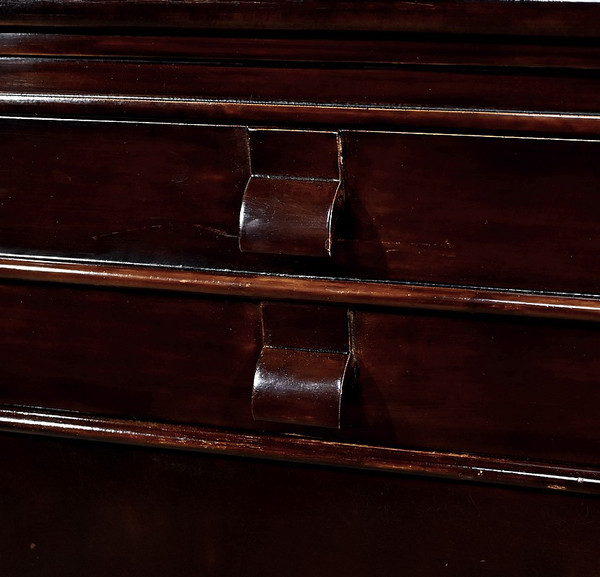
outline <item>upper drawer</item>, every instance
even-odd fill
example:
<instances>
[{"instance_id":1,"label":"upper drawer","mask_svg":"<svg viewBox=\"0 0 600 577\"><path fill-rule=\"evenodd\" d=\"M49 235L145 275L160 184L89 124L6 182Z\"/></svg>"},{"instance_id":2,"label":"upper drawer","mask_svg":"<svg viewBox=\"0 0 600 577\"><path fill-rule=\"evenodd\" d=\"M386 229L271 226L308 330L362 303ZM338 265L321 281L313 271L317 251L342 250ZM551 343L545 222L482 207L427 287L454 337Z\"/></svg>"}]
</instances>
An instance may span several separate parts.
<instances>
[{"instance_id":1,"label":"upper drawer","mask_svg":"<svg viewBox=\"0 0 600 577\"><path fill-rule=\"evenodd\" d=\"M256 130L233 126L202 126L186 124L4 119L0 124L0 251L6 254L32 255L278 273L598 293L597 253L600 243L597 233L600 222L600 174L596 165L600 142L551 139L346 131L333 132Z\"/></svg>"}]
</instances>

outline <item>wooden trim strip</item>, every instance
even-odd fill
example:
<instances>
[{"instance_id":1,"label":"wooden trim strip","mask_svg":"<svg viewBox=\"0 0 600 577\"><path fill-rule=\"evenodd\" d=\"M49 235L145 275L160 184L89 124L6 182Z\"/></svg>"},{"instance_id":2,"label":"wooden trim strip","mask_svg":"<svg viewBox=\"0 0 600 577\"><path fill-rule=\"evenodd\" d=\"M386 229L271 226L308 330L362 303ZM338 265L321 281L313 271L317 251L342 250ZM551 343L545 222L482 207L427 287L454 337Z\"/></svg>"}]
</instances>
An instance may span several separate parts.
<instances>
[{"instance_id":1,"label":"wooden trim strip","mask_svg":"<svg viewBox=\"0 0 600 577\"><path fill-rule=\"evenodd\" d=\"M338 130L354 128L417 129L421 131L450 130L462 133L494 133L547 134L575 138L587 137L596 138L600 135L600 114L521 111L509 111L432 108L391 107L302 103L253 102L165 97L148 97L99 95L8 93L0 93L0 115L36 117L45 116L57 119L71 118L144 119L190 121L267 127L272 126L283 127L306 126L332 127Z\"/></svg>"},{"instance_id":2,"label":"wooden trim strip","mask_svg":"<svg viewBox=\"0 0 600 577\"><path fill-rule=\"evenodd\" d=\"M597 470L469 455L428 452L334 442L294 436L233 432L180 425L56 413L39 410L7 408L0 408L0 431L34 434L162 448L215 453L236 456L297 462L312 464L355 468L405 474L434 476L465 481L473 481L581 493L600 494L600 474Z\"/></svg>"},{"instance_id":3,"label":"wooden trim strip","mask_svg":"<svg viewBox=\"0 0 600 577\"><path fill-rule=\"evenodd\" d=\"M397 0L304 0L300 2L287 2L280 0L204 0L200 1L180 0L139 0L134 3L121 0L4 0L0 5L0 26L35 26L106 27L208 29L329 31L344 30L377 32L497 34L551 36L595 37L600 35L600 8L596 2L508 2L495 0L464 2L438 0L429 3Z\"/></svg>"},{"instance_id":4,"label":"wooden trim strip","mask_svg":"<svg viewBox=\"0 0 600 577\"><path fill-rule=\"evenodd\" d=\"M600 44L592 43L551 45L547 43L540 43L477 39L409 40L346 38L291 38L282 34L275 37L259 38L254 37L176 36L167 37L155 36L102 35L54 33L7 32L0 34L0 55L36 57L65 56L72 58L91 58L198 59L219 62L270 62L337 63L367 66L375 64L428 66L437 65L535 67L581 69L600 69Z\"/></svg>"},{"instance_id":5,"label":"wooden trim strip","mask_svg":"<svg viewBox=\"0 0 600 577\"><path fill-rule=\"evenodd\" d=\"M108 287L165 290L257 299L271 299L324 302L348 305L361 305L438 310L477 313L487 313L591 321L600 321L600 299L595 298L504 290L430 285L416 285L388 282L281 276L246 273L198 271L142 266L127 266L104 264L43 261L12 258L0 258L0 278L20 280L65 283Z\"/></svg>"}]
</instances>

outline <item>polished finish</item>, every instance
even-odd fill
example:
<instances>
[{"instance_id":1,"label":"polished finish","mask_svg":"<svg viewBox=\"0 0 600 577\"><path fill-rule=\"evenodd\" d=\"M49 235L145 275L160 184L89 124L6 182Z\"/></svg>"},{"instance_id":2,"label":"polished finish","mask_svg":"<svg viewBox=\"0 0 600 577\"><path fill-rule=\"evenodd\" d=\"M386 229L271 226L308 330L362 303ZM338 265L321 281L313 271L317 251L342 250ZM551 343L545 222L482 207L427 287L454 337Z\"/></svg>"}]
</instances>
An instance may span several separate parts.
<instances>
[{"instance_id":1,"label":"polished finish","mask_svg":"<svg viewBox=\"0 0 600 577\"><path fill-rule=\"evenodd\" d=\"M591 295L548 294L523 291L429 285L414 285L407 283L364 282L349 280L297 277L281 275L275 276L206 271L183 271L168 267L117 266L111 263L70 262L33 258L0 258L0 278L119 288L153 289L174 292L255 298L263 298L307 301L400 308L495 314L589 321L600 321L600 302Z\"/></svg>"},{"instance_id":2,"label":"polished finish","mask_svg":"<svg viewBox=\"0 0 600 577\"><path fill-rule=\"evenodd\" d=\"M597 234L600 200L593 192L600 186L600 175L596 169L600 141L355 131L329 132L251 131L244 127L142 122L89 122L5 119L0 122L1 150L8 161L0 174L0 186L4 191L0 215L0 249L6 254L101 260L248 272L396 281L598 294L599 273L596 264L600 240ZM295 260L286 257L304 255L328 257L332 258ZM93 140L93 151L85 145Z\"/></svg>"},{"instance_id":3,"label":"polished finish","mask_svg":"<svg viewBox=\"0 0 600 577\"><path fill-rule=\"evenodd\" d=\"M331 38L315 35L307 42L305 38L295 37L284 31L266 37L248 36L229 37L186 35L170 36L167 41L164 36L118 35L67 34L63 31L46 32L4 32L0 37L0 54L4 56L61 56L68 54L73 57L116 59L138 57L159 59L217 59L221 62L238 62L242 60L271 63L276 62L315 64L323 62L359 65L385 64L390 65L448 65L532 67L585 69L594 70L600 68L600 43L596 41L579 42L565 38L558 46L547 42L536 44L527 39L492 39L447 36L442 39L432 38L387 38L380 35L374 38L360 36Z\"/></svg>"},{"instance_id":4,"label":"polished finish","mask_svg":"<svg viewBox=\"0 0 600 577\"><path fill-rule=\"evenodd\" d=\"M532 488L564 493L577 493L600 495L600 473L598 469L570 466L560 466L554 463L512 460L493 457L409 450L369 445L355 445L297 435L276 435L264 433L252 433L148 421L91 416L79 414L5 407L0 407L0 429L4 432L94 441L250 458L331 466L399 474L399 478L405 475L430 476L453 480Z\"/></svg>"},{"instance_id":5,"label":"polished finish","mask_svg":"<svg viewBox=\"0 0 600 577\"><path fill-rule=\"evenodd\" d=\"M380 310L369 307L353 307L350 350L346 307L297 307L284 303L263 307L256 301L163 293L6 283L0 287L0 314L3 320L3 346L0 352L0 401L5 404L75 411L90 414L314 436L347 443L496 456L598 466L600 429L597 417L600 390L592 384L600 378L600 332L598 323L481 315ZM259 406L266 417L289 421L283 424L253 419L251 410L257 363L264 347L285 352L268 352L257 373L267 386ZM357 383L343 394L340 429L305 427L302 422L336 427L339 416L339 385L345 376L354 377L350 361L358 365ZM301 349L312 351L313 355L294 354ZM307 381L314 389L305 391Z\"/></svg>"},{"instance_id":6,"label":"polished finish","mask_svg":"<svg viewBox=\"0 0 600 577\"><path fill-rule=\"evenodd\" d=\"M3 435L0 442L4 468L11 473L0 476L0 517L0 545L6 575L30 577L61 575L67 567L72 573L98 577L114 574L157 577L200 574L221 577L244 574L250 577L293 577L341 575L359 577L374 574L386 577L398 576L398 563L410 575L468 575L595 576L600 568L598 556L600 501L597 497L432 479L280 463L104 444Z\"/></svg>"},{"instance_id":7,"label":"polished finish","mask_svg":"<svg viewBox=\"0 0 600 577\"><path fill-rule=\"evenodd\" d=\"M37 118L60 119L77 119L98 118L143 120L147 118L210 123L244 122L247 126L262 126L275 123L281 126L298 128L307 125L338 129L351 127L370 128L384 126L398 130L411 130L431 132L448 131L455 133L493 133L517 135L529 134L597 139L600 119L596 113L525 111L506 111L462 108L357 105L337 105L279 102L275 103L243 102L236 100L208 100L199 98L164 97L114 96L107 94L56 94L0 93L0 113L14 118L34 113Z\"/></svg>"},{"instance_id":8,"label":"polished finish","mask_svg":"<svg viewBox=\"0 0 600 577\"><path fill-rule=\"evenodd\" d=\"M354 368L348 313L344 308L283 304L263 303L261 309L262 317L263 346L257 365L252 388L252 415L255 420L279 422L340 429L342 397L344 386L349 387Z\"/></svg>"},{"instance_id":9,"label":"polished finish","mask_svg":"<svg viewBox=\"0 0 600 577\"><path fill-rule=\"evenodd\" d=\"M238 212L249 173L246 130L238 127L190 126L176 124L79 122L70 123L4 120L0 125L0 148L4 159L0 176L1 201L0 212L0 244L3 252L19 252L29 254L51 254L83 258L91 257L136 263L146 261L179 265L194 263L202 267L209 255L218 251L220 238L228 238L237 255Z\"/></svg>"},{"instance_id":10,"label":"polished finish","mask_svg":"<svg viewBox=\"0 0 600 577\"><path fill-rule=\"evenodd\" d=\"M304 131L252 130L249 136L249 150L251 175L245 190L240 213L240 250L248 252L323 257L331 257L335 222L343 201L341 166L341 148L338 135L334 133Z\"/></svg>"},{"instance_id":11,"label":"polished finish","mask_svg":"<svg viewBox=\"0 0 600 577\"><path fill-rule=\"evenodd\" d=\"M203 101L227 103L266 103L270 107L290 104L371 107L414 107L529 112L591 113L600 111L597 95L600 85L599 70L494 67L489 71L480 66L433 65L429 66L398 65L380 66L309 65L288 66L283 63L232 63L183 61L167 62L149 62L145 58L117 61L99 58L8 57L0 59L0 74L3 79L0 92L4 96L17 95L24 102L28 96L39 96L105 98L113 100L112 111L120 101L156 99Z\"/></svg>"},{"instance_id":12,"label":"polished finish","mask_svg":"<svg viewBox=\"0 0 600 577\"><path fill-rule=\"evenodd\" d=\"M591 293L598 293L597 263L600 252L600 199L599 142L409 134L349 132L343 135L344 169L349 228L337 251L339 265L365 271L367 277L451 284Z\"/></svg>"},{"instance_id":13,"label":"polished finish","mask_svg":"<svg viewBox=\"0 0 600 577\"><path fill-rule=\"evenodd\" d=\"M373 575L598 577L600 532L600 271L600 172L600 2L571 2L307 0L0 0L0 439L0 565L6 577L71 575L348 576Z\"/></svg>"},{"instance_id":14,"label":"polished finish","mask_svg":"<svg viewBox=\"0 0 600 577\"><path fill-rule=\"evenodd\" d=\"M339 203L339 181L327 180L290 179L265 177L251 177L245 192L240 213L240 251L245 252L319 257L324 258L331 256L335 218L334 210Z\"/></svg>"},{"instance_id":15,"label":"polished finish","mask_svg":"<svg viewBox=\"0 0 600 577\"><path fill-rule=\"evenodd\" d=\"M492 1L466 2L444 0L428 3L399 0L305 0L299 3L276 0L207 0L191 2L187 0L139 0L125 3L119 0L49 0L3 0L0 4L0 24L5 26L88 27L167 28L225 30L246 30L351 31L419 33L513 35L592 37L600 36L599 9L595 2L545 2L542 8L537 3Z\"/></svg>"},{"instance_id":16,"label":"polished finish","mask_svg":"<svg viewBox=\"0 0 600 577\"><path fill-rule=\"evenodd\" d=\"M327 428L339 428L341 419L341 404L344 381L346 380L350 358L348 354L335 353L319 351L264 347L258 361L254 377L252 395L252 410L253 418L258 421L268 421Z\"/></svg>"},{"instance_id":17,"label":"polished finish","mask_svg":"<svg viewBox=\"0 0 600 577\"><path fill-rule=\"evenodd\" d=\"M249 149L251 173L255 177L269 177L312 180L329 180L338 181L342 180L341 168L341 146L339 134L335 132L304 130L253 129L249 130Z\"/></svg>"}]
</instances>

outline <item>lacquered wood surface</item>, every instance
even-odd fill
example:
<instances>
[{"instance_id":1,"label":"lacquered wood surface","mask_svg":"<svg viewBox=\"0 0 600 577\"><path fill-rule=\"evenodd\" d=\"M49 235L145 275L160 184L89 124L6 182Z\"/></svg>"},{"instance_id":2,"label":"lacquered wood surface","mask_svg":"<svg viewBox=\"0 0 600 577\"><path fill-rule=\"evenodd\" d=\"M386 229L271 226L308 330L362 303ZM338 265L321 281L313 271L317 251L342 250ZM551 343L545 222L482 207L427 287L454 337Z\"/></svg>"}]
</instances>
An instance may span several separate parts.
<instances>
[{"instance_id":1,"label":"lacquered wood surface","mask_svg":"<svg viewBox=\"0 0 600 577\"><path fill-rule=\"evenodd\" d=\"M341 421L341 408L344 389L354 385L354 362L351 339L352 329L352 315L345 308L266 302L261 305L262 346L253 381L252 396L252 415L255 420L286 423L339 429Z\"/></svg>"},{"instance_id":2,"label":"lacquered wood surface","mask_svg":"<svg viewBox=\"0 0 600 577\"><path fill-rule=\"evenodd\" d=\"M399 0L375 1L349 0L306 0L301 3L288 2L280 0L205 0L201 2L150 0L123 3L119 0L104 0L100 3L90 0L4 0L0 6L0 24L12 26L61 26L151 28L282 30L339 30L385 32L496 34L548 36L598 37L600 33L598 22L599 9L596 2L557 2L533 3L490 1L461 2L444 0L426 4Z\"/></svg>"},{"instance_id":3,"label":"lacquered wood surface","mask_svg":"<svg viewBox=\"0 0 600 577\"><path fill-rule=\"evenodd\" d=\"M600 473L596 468L474 455L411 450L326 440L304 435L286 435L202 427L159 422L114 418L59 411L0 406L0 429L6 432L95 441L214 454L360 469L367 471L383 471L391 473L434 477L482 483L508 485L569 493L600 494Z\"/></svg>"},{"instance_id":4,"label":"lacquered wood surface","mask_svg":"<svg viewBox=\"0 0 600 577\"><path fill-rule=\"evenodd\" d=\"M600 2L387 2L180 1L0 0L0 215L0 455L0 575L104 575L398 575L596 577L599 571L600 428L597 418L599 376L598 177ZM256 177L286 181L263 203L271 213L294 181L341 180L346 203L334 237L325 241L332 259L291 257L303 243L286 211L277 226L292 238L270 240L272 256L239 252L239 217L244 189ZM268 387L266 412L252 410L257 378ZM354 378L338 401L344 369ZM328 384L333 403L317 405ZM317 323L318 311L332 311L332 317ZM290 142L307 139L290 153Z\"/></svg>"},{"instance_id":5,"label":"lacquered wood surface","mask_svg":"<svg viewBox=\"0 0 600 577\"><path fill-rule=\"evenodd\" d=\"M355 387L343 398L340 432L254 421L251 414L252 388L262 342L259 303L140 292L96 290L30 285L3 285L1 292L0 310L4 319L0 371L0 400L5 404L75 410L91 413L243 429L315 435L326 439L416 449L486 454L597 465L600 434L597 421L599 362L597 357L600 335L597 323L554 322L521 319L381 311L359 308L354 310L354 350L358 373ZM295 323L289 318L284 330L295 335Z\"/></svg>"},{"instance_id":6,"label":"lacquered wood surface","mask_svg":"<svg viewBox=\"0 0 600 577\"><path fill-rule=\"evenodd\" d=\"M374 282L279 275L245 274L205 270L192 271L166 267L124 266L110 263L72 262L31 257L27 259L0 258L0 278L77 285L120 288L151 289L179 293L190 293L261 299L290 300L358 305L372 305L384 307L494 314L588 321L600 321L600 302L593 296L545 293L509 290L499 290L471 287L454 287L422 284Z\"/></svg>"},{"instance_id":7,"label":"lacquered wood surface","mask_svg":"<svg viewBox=\"0 0 600 577\"><path fill-rule=\"evenodd\" d=\"M0 444L6 474L1 476L0 543L5 576L49 577L66 572L94 577L109 574L161 576L172 574L279 576L371 575L396 576L400 567L411 575L509 575L596 577L600 566L596 548L600 535L598 498L552 492L520 490L356 471L349 471L90 443L1 435Z\"/></svg>"},{"instance_id":8,"label":"lacquered wood surface","mask_svg":"<svg viewBox=\"0 0 600 577\"><path fill-rule=\"evenodd\" d=\"M599 142L373 132L341 132L342 178L345 182L345 205L333 237L333 204L338 181L320 180L324 165L337 154L336 141L330 133L313 133L330 137L331 150L326 162L301 157L312 145L304 134L297 145L249 147L246 128L153 123L33 121L4 119L0 125L3 155L0 185L4 192L0 211L1 251L10 255L39 255L239 271L495 287L594 294L598 292L598 198L595 194L600 178L595 166ZM240 253L239 214L241 210L241 246L245 251L295 254L332 254L331 260ZM303 165L300 178L288 168L294 160L294 146ZM254 151L258 170L271 172L252 178L246 190ZM313 167L315 178L305 177ZM289 185L281 176L293 178ZM273 134L302 134L292 131Z\"/></svg>"},{"instance_id":9,"label":"lacquered wood surface","mask_svg":"<svg viewBox=\"0 0 600 577\"><path fill-rule=\"evenodd\" d=\"M246 35L206 36L190 35L164 36L125 35L115 32L109 35L98 34L68 33L63 30L40 32L12 32L5 29L0 36L0 53L4 56L61 56L114 59L118 58L187 59L212 59L222 62L287 62L319 65L323 62L366 66L376 64L399 65L445 65L496 66L595 69L600 68L600 41L594 40L561 39L560 44L532 39L465 37L449 36L437 37L366 35L353 34L350 39L347 35L311 34L309 39L295 36L288 31Z\"/></svg>"},{"instance_id":10,"label":"lacquered wood surface","mask_svg":"<svg viewBox=\"0 0 600 577\"><path fill-rule=\"evenodd\" d=\"M338 263L350 262L357 270L371 271L373 277L467 285L594 293L600 287L596 273L600 243L597 233L600 213L600 172L596 166L600 143L551 140L445 136L348 132L343 135L344 171L348 213L348 234L339 244Z\"/></svg>"},{"instance_id":11,"label":"lacquered wood surface","mask_svg":"<svg viewBox=\"0 0 600 577\"><path fill-rule=\"evenodd\" d=\"M570 113L535 111L504 111L461 108L355 105L329 105L325 104L240 102L231 100L217 101L193 98L117 96L98 94L26 94L14 93L0 93L0 113L14 117L26 117L76 119L102 118L128 120L163 119L190 122L207 122L212 124L241 123L250 126L276 125L280 127L303 128L307 126L332 129L351 128L380 128L433 132L448 131L467 134L488 133L519 135L549 135L553 137L568 137L597 138L600 121L595 113Z\"/></svg>"},{"instance_id":12,"label":"lacquered wood surface","mask_svg":"<svg viewBox=\"0 0 600 577\"><path fill-rule=\"evenodd\" d=\"M582 113L598 112L600 107L597 97L600 81L596 70L525 68L498 67L489 71L482 67L436 66L347 67L342 65L320 66L259 65L249 62L242 66L231 64L183 62L155 62L128 60L114 62L102 59L40 58L10 57L0 59L1 93L21 95L107 96L118 99L125 97L165 98L282 104L288 103L419 107L561 112Z\"/></svg>"},{"instance_id":13,"label":"lacquered wood surface","mask_svg":"<svg viewBox=\"0 0 600 577\"><path fill-rule=\"evenodd\" d=\"M219 259L219 250L239 252L237 246L238 222L243 193L249 176L246 132L243 128L213 127L198 128L183 125L91 123L25 123L9 121L2 124L1 148L2 156L0 178L3 203L0 207L3 251L16 249L25 253L68 253L134 262L146 260L168 262L179 265L198 264L210 254ZM220 247L219 237L226 238L227 247Z\"/></svg>"}]
</instances>

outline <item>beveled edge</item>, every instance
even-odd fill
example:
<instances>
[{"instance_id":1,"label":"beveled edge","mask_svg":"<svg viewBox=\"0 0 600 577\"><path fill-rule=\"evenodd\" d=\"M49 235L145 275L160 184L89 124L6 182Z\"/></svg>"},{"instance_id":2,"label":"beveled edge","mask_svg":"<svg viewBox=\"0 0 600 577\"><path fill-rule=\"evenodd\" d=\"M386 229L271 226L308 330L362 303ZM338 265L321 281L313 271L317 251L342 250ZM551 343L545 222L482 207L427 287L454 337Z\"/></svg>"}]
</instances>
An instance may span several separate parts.
<instances>
[{"instance_id":1,"label":"beveled edge","mask_svg":"<svg viewBox=\"0 0 600 577\"><path fill-rule=\"evenodd\" d=\"M460 34L600 37L600 7L597 2L559 2L555 1L535 2L509 2L496 0L463 2L452 0L439 0L429 3L400 0L373 1L361 0L305 0L301 2L285 2L281 0L258 0L250 1L207 0L192 2L185 0L139 0L135 3L118 0L104 0L100 3L94 0L4 0L0 5L0 26L36 27L55 27L142 28L202 30L235 30L244 31L293 30L301 32L322 31L331 32L349 30L356 32L392 32L441 34Z\"/></svg>"},{"instance_id":2,"label":"beveled edge","mask_svg":"<svg viewBox=\"0 0 600 577\"><path fill-rule=\"evenodd\" d=\"M68 120L86 122L144 122L151 117L153 123L176 122L259 127L275 124L282 129L311 126L339 131L363 129L380 131L385 126L385 131L450 132L466 135L479 135L479 131L492 135L501 134L522 135L526 138L547 135L552 138L597 140L600 133L600 113L521 110L507 110L367 105L272 101L268 102L197 98L98 94L42 93L24 93L0 92L0 115L7 119L32 120Z\"/></svg>"},{"instance_id":3,"label":"beveled edge","mask_svg":"<svg viewBox=\"0 0 600 577\"><path fill-rule=\"evenodd\" d=\"M125 265L86 261L82 262L0 257L0 279L61 283L92 286L160 290L256 299L268 299L336 304L450 311L465 313L494 314L600 322L600 296L572 295L521 291L504 289L431 285L416 285L397 282L380 282L352 279L336 279L203 270L185 270L174 268L139 265Z\"/></svg>"},{"instance_id":4,"label":"beveled edge","mask_svg":"<svg viewBox=\"0 0 600 577\"><path fill-rule=\"evenodd\" d=\"M238 432L155 422L135 421L78 414L70 414L22 408L0 407L0 431L125 444L157 448L204 452L234 456L378 471L391 473L430 476L464 481L489 483L573 493L600 494L600 471L594 469L472 455L409 450L320 440L308 437Z\"/></svg>"}]
</instances>

